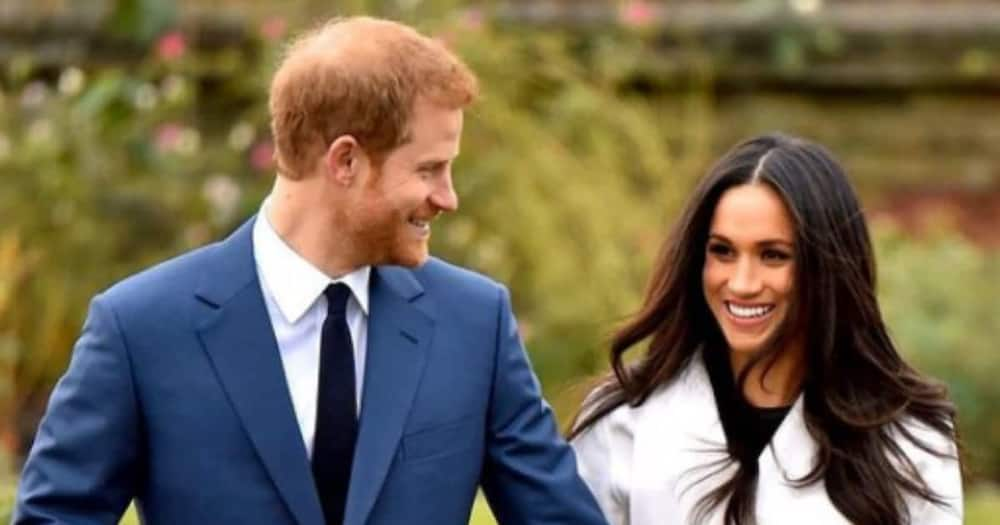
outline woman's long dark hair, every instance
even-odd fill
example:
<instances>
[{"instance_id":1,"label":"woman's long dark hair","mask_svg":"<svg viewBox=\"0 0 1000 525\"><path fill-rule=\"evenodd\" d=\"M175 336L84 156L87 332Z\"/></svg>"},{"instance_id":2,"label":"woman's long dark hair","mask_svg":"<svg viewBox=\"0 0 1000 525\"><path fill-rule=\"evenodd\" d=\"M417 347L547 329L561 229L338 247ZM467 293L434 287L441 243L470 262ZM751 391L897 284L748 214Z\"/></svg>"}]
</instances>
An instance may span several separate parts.
<instances>
[{"instance_id":1,"label":"woman's long dark hair","mask_svg":"<svg viewBox=\"0 0 1000 525\"><path fill-rule=\"evenodd\" d=\"M701 349L725 340L706 303L702 289L702 273L711 219L722 194L732 187L750 183L766 183L781 196L795 222L795 295L791 317L768 348L754 356L738 377L739 392L750 368L766 360L765 372L775 361L792 326L803 337L806 365L803 383L805 423L819 450L813 470L795 481L799 487L822 481L833 504L849 521L860 525L909 523L904 497L910 494L942 506L944 502L919 474L899 443L900 435L930 453L944 458L949 452L935 449L913 434L906 422L918 422L956 442L955 411L944 386L927 378L903 361L887 333L875 295L876 270L868 228L857 198L841 167L823 147L797 138L772 133L742 142L725 155L699 184L658 258L640 311L613 335L609 349L613 374L591 396L573 426L570 437L574 437L621 405L639 406L660 387L675 379ZM742 465L731 446L728 459L737 465L735 475L702 498L696 513L701 517L725 502L725 524L755 524L756 465ZM648 340L648 351L634 363L625 364L625 352Z\"/></svg>"}]
</instances>

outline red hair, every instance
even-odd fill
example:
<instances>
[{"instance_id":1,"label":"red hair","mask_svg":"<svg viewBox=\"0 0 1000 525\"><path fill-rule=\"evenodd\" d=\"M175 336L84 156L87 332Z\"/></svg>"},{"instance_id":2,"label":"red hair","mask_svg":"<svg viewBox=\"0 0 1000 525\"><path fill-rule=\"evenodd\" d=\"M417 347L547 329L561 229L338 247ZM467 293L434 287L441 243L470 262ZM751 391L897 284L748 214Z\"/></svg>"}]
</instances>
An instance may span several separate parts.
<instances>
[{"instance_id":1,"label":"red hair","mask_svg":"<svg viewBox=\"0 0 1000 525\"><path fill-rule=\"evenodd\" d=\"M421 96L448 109L465 108L478 96L478 80L465 64L442 44L401 23L365 17L335 18L318 29L307 32L292 43L272 79L269 104L278 170L283 175L297 179L312 170L317 160L336 138L343 135L352 135L370 155L379 159L408 140L407 129L416 100Z\"/></svg>"}]
</instances>

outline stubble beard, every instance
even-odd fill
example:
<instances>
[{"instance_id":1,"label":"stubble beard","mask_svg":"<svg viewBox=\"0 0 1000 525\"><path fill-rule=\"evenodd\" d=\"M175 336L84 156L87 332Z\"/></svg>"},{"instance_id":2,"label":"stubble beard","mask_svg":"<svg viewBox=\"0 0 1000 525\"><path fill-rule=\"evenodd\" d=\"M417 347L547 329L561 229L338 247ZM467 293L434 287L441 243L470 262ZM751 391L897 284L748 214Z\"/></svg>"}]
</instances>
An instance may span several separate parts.
<instances>
[{"instance_id":1,"label":"stubble beard","mask_svg":"<svg viewBox=\"0 0 1000 525\"><path fill-rule=\"evenodd\" d=\"M428 239L416 239L409 230L408 218L405 213L382 192L378 184L382 176L381 168L377 168L374 174L366 183L366 191L368 195L353 213L346 213L342 223L350 226L355 253L368 265L397 265L407 267L417 267L425 262L429 254L427 245Z\"/></svg>"},{"instance_id":2,"label":"stubble beard","mask_svg":"<svg viewBox=\"0 0 1000 525\"><path fill-rule=\"evenodd\" d=\"M346 214L342 223L350 226L352 249L362 264L377 265L385 264L412 267L418 266L426 260L427 256L426 240L422 241L412 236L404 214L381 196L370 199L352 214Z\"/></svg>"}]
</instances>

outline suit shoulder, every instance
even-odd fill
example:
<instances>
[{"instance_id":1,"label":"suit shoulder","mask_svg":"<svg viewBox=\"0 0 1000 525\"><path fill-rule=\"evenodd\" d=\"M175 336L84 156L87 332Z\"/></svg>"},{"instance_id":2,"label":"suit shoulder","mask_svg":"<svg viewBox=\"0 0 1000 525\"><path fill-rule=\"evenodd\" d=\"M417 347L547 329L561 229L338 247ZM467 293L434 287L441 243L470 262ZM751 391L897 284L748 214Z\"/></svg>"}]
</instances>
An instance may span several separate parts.
<instances>
[{"instance_id":1,"label":"suit shoulder","mask_svg":"<svg viewBox=\"0 0 1000 525\"><path fill-rule=\"evenodd\" d=\"M138 307L147 302L161 302L180 295L179 292L193 290L197 285L207 266L210 255L218 243L213 243L181 254L166 260L126 277L99 294L105 300L119 308L127 310Z\"/></svg>"},{"instance_id":2,"label":"suit shoulder","mask_svg":"<svg viewBox=\"0 0 1000 525\"><path fill-rule=\"evenodd\" d=\"M505 286L489 277L469 269L451 263L435 257L430 257L425 264L413 271L414 275L428 288L444 287L452 291L463 294L474 294L479 295L486 294L495 298L499 290L506 290Z\"/></svg>"}]
</instances>

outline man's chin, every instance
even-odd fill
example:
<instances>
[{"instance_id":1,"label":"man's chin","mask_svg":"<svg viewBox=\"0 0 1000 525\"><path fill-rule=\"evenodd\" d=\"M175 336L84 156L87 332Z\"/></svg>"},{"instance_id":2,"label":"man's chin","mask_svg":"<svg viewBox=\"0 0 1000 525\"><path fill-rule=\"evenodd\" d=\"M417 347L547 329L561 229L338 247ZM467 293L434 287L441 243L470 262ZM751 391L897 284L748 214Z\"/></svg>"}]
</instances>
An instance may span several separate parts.
<instances>
[{"instance_id":1,"label":"man's chin","mask_svg":"<svg viewBox=\"0 0 1000 525\"><path fill-rule=\"evenodd\" d=\"M392 259L392 264L404 267L413 268L421 266L428 260L429 256L428 250L425 249L421 250L411 250L405 253L397 253Z\"/></svg>"}]
</instances>

